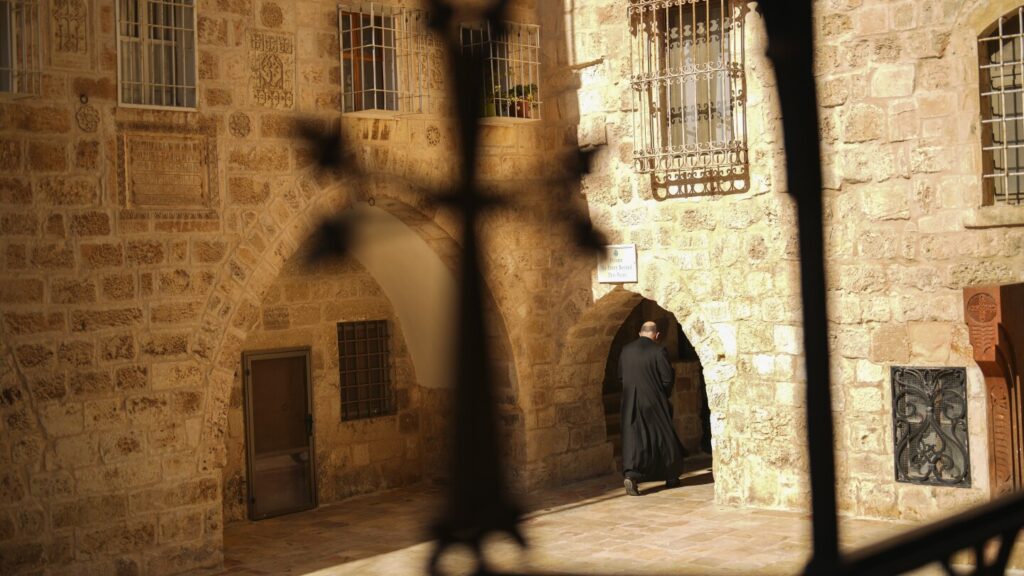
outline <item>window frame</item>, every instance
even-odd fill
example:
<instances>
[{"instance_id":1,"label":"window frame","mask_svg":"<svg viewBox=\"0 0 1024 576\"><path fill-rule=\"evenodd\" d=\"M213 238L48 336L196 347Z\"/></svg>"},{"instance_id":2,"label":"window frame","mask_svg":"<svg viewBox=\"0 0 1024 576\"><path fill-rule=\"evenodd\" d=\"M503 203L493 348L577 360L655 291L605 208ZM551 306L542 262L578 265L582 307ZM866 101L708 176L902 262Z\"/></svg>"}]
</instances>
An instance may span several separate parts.
<instances>
[{"instance_id":1,"label":"window frame","mask_svg":"<svg viewBox=\"0 0 1024 576\"><path fill-rule=\"evenodd\" d=\"M117 64L117 107L177 111L198 111L200 106L199 75L198 10L197 0L191 0L192 22L191 32L193 48L191 62L195 83L191 86L180 85L172 87L176 90L181 89L194 91L194 106L126 102L124 98L124 82L123 66L125 55L122 46L123 42L139 42L142 55L139 67L142 79L139 83L143 92L155 84L151 75L145 65L145 51L154 41L166 44L167 40L155 40L143 37L143 32L148 22L148 8L155 3L163 2L165 0L138 0L140 7L140 19L137 24L139 35L134 37L122 35L122 26L128 22L122 21L122 2L131 0L115 0L115 29ZM181 62L189 61L183 56Z\"/></svg>"},{"instance_id":2,"label":"window frame","mask_svg":"<svg viewBox=\"0 0 1024 576\"><path fill-rule=\"evenodd\" d=\"M746 80L744 15L748 9L742 0L629 0L627 11L630 30L630 92L633 103L633 168L636 173L649 175L660 184L674 184L677 192L669 195L688 196L749 191L749 145L746 122L748 95ZM688 48L681 28L693 28L690 39L704 33L706 48L699 47L693 40ZM692 94L694 123L691 130L686 103ZM667 38L671 31L677 31L678 46L673 47ZM715 113L720 102L728 102L727 114ZM717 36L719 59L712 52L712 38ZM721 84L728 84L728 91L715 96ZM718 138L716 134L724 129L730 138ZM677 27L669 28L671 17L676 15ZM700 118L702 105L706 107L705 119Z\"/></svg>"},{"instance_id":3,"label":"window frame","mask_svg":"<svg viewBox=\"0 0 1024 576\"><path fill-rule=\"evenodd\" d=\"M491 29L490 23L462 23L459 28L461 51L479 49L485 65L481 90L482 106L480 111L479 122L487 124L509 124L542 120L543 101L540 53L541 49L541 25L504 20L504 30L501 34ZM527 41L515 40L511 36L518 33L527 35ZM525 54L525 58L512 56ZM517 79L519 83L514 84L512 79ZM536 39L532 44L529 39ZM468 33L470 41L466 41Z\"/></svg>"},{"instance_id":4,"label":"window frame","mask_svg":"<svg viewBox=\"0 0 1024 576\"><path fill-rule=\"evenodd\" d=\"M977 53L978 77L977 88L980 122L979 139L981 155L981 197L980 208L988 210L1010 209L1024 207L1024 4L999 16L977 36ZM1010 45L1017 44L1017 60L1010 60L1011 76L1016 77L1016 86L1012 85L1009 93L1004 85L997 91L993 84L991 69L1005 68L1005 61L995 63L992 57L1004 52L1005 39L1009 39ZM994 108L996 98L1002 94L1000 119L1007 116L1005 94L1011 94L1017 112L1009 121L996 119ZM1016 170L1011 170L1006 152L1009 147L1017 150ZM1004 37L1003 24L1016 19L1017 30ZM1002 127L1003 134L1002 147L997 147L995 138L997 125ZM1004 153L1004 165L1001 170L995 169L999 149ZM1016 135L1012 146L1008 146L1007 129L1012 126ZM1008 185L1011 180L1017 180L1017 193L1011 194ZM1003 195L996 195L999 178L1004 181ZM1000 196L1006 199L998 202ZM1016 202L1009 202L1012 196ZM1013 176L1008 172L1017 172Z\"/></svg>"},{"instance_id":5,"label":"window frame","mask_svg":"<svg viewBox=\"0 0 1024 576\"><path fill-rule=\"evenodd\" d=\"M5 28L7 43L6 48L10 62L8 70L11 89L0 89L0 97L14 99L26 98L39 95L41 91L42 73L42 44L40 14L42 3L38 0L0 0L0 11L4 12L6 20ZM20 12L28 14L19 19L14 16ZM23 58L18 57L19 51L27 55ZM27 83L27 88L20 86Z\"/></svg>"},{"instance_id":6,"label":"window frame","mask_svg":"<svg viewBox=\"0 0 1024 576\"><path fill-rule=\"evenodd\" d=\"M393 336L388 319L343 321L336 323L339 385L339 403L340 421L345 423L397 415L397 401L394 381L392 374L394 367L391 342ZM382 347L378 350L372 353L365 349L360 355L358 344L372 341L365 333L371 326L378 330L375 342ZM367 393L380 391L380 398L358 398L346 401L346 392L355 392L358 397L359 388L368 389ZM374 353L382 356L381 364L375 367L365 366L360 369L360 359L366 359L369 355ZM361 341L358 336L350 340L343 339L343 331L350 327L355 334L360 328L364 331ZM365 384L359 384L357 373L364 369L368 375ZM348 342L352 343L355 350L350 357L343 347ZM370 381L374 370L381 375L381 381ZM374 413L373 402L380 402L380 410ZM354 383L346 383L346 375L352 375ZM361 404L370 403L364 415ZM352 359L352 368L348 367L348 359Z\"/></svg>"},{"instance_id":7,"label":"window frame","mask_svg":"<svg viewBox=\"0 0 1024 576\"><path fill-rule=\"evenodd\" d=\"M343 116L370 118L392 118L400 116L431 113L432 97L430 86L430 72L434 67L430 54L431 32L427 25L428 13L420 9L377 2L356 2L337 5L338 55L340 70L341 112ZM363 66L355 66L357 62L376 62L376 50L381 50L380 87L377 86L376 66L374 66L374 88L364 88ZM366 100L372 100L374 106L378 100L383 100L386 106L389 100L393 100L394 107L366 107ZM351 64L353 83L350 90L346 82L346 67ZM376 30L390 34L390 42L384 42L376 37ZM364 30L372 30L370 45L363 45ZM365 18L370 19L367 25L361 21ZM356 101L362 101L361 108L356 106ZM390 20L390 26L384 26L385 20ZM350 46L346 48L346 40L351 40ZM346 21L351 28L345 31ZM361 78L357 85L355 77ZM347 108L350 100L353 107Z\"/></svg>"}]
</instances>

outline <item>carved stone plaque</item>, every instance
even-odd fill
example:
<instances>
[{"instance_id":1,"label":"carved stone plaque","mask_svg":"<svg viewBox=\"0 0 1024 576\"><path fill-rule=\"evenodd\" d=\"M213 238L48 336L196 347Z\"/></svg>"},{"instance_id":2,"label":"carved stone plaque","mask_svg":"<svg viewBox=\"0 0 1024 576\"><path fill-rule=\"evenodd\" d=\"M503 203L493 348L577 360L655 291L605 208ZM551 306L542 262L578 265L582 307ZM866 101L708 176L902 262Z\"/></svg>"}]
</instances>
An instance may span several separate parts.
<instances>
[{"instance_id":1,"label":"carved stone plaque","mask_svg":"<svg viewBox=\"0 0 1024 576\"><path fill-rule=\"evenodd\" d=\"M277 109L293 109L295 99L295 43L293 35L258 31L251 31L249 37L249 64L250 70L249 89L251 101L258 106Z\"/></svg>"},{"instance_id":2,"label":"carved stone plaque","mask_svg":"<svg viewBox=\"0 0 1024 576\"><path fill-rule=\"evenodd\" d=\"M91 61L89 15L88 3L84 0L52 0L49 11L50 59L53 66L65 68L91 68Z\"/></svg>"},{"instance_id":3,"label":"carved stone plaque","mask_svg":"<svg viewBox=\"0 0 1024 576\"><path fill-rule=\"evenodd\" d=\"M136 210L213 210L218 200L216 139L203 132L162 132L124 131L118 139L118 176L120 201L124 208Z\"/></svg>"},{"instance_id":4,"label":"carved stone plaque","mask_svg":"<svg viewBox=\"0 0 1024 576\"><path fill-rule=\"evenodd\" d=\"M1019 367L1024 366L1024 350L1019 343L1024 340L1024 284L970 287L964 290L964 311L975 360L985 376L989 423L989 442L991 485L993 495L1001 495L1024 487L1024 435L1022 390L1023 386Z\"/></svg>"}]
</instances>

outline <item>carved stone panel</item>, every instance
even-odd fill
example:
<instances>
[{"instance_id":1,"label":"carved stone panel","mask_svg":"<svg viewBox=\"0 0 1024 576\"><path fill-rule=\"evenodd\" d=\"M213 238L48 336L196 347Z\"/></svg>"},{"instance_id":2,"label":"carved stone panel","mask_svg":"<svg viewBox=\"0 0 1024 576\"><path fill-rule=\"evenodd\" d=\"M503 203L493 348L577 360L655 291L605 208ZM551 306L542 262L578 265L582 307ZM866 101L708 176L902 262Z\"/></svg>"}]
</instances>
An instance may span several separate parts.
<instances>
[{"instance_id":1,"label":"carved stone panel","mask_svg":"<svg viewBox=\"0 0 1024 576\"><path fill-rule=\"evenodd\" d=\"M991 487L993 495L1000 495L1024 487L1024 404L1022 398L1021 368L1024 364L1024 285L971 287L964 290L965 315L975 359L985 376L989 421L989 434Z\"/></svg>"},{"instance_id":2,"label":"carved stone panel","mask_svg":"<svg viewBox=\"0 0 1024 576\"><path fill-rule=\"evenodd\" d=\"M179 128L139 126L122 130L118 137L118 179L119 199L122 207L130 210L169 211L209 211L218 208L218 165L215 135L204 130Z\"/></svg>"},{"instance_id":3,"label":"carved stone panel","mask_svg":"<svg viewBox=\"0 0 1024 576\"><path fill-rule=\"evenodd\" d=\"M89 4L84 0L51 0L49 14L50 58L52 65L57 67L81 69L91 67L91 36L89 22Z\"/></svg>"},{"instance_id":4,"label":"carved stone panel","mask_svg":"<svg viewBox=\"0 0 1024 576\"><path fill-rule=\"evenodd\" d=\"M295 101L295 44L294 35L259 31L251 31L249 37L249 65L250 69L249 88L250 97L253 104L264 107L276 109L293 109Z\"/></svg>"}]
</instances>

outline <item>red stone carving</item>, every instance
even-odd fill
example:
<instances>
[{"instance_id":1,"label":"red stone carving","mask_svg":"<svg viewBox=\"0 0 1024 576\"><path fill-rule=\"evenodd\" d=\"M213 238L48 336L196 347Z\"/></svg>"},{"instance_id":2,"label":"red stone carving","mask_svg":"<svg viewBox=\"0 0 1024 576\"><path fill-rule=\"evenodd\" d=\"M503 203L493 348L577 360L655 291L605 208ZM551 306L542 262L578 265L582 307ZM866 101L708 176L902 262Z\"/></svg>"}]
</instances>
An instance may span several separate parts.
<instances>
[{"instance_id":1,"label":"red stone carving","mask_svg":"<svg viewBox=\"0 0 1024 576\"><path fill-rule=\"evenodd\" d=\"M1015 285L974 287L964 289L965 315L975 360L985 375L989 418L990 471L993 497L1024 487L1024 405L1022 401L1021 370L1024 366L1024 283Z\"/></svg>"}]
</instances>

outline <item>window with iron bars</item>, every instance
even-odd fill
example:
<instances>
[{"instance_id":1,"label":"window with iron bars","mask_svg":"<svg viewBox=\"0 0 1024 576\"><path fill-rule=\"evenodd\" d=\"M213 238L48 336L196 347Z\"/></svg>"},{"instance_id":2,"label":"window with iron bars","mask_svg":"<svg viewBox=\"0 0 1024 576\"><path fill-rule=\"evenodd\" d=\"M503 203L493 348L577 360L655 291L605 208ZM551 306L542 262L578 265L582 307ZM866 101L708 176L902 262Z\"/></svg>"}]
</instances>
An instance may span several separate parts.
<instances>
[{"instance_id":1,"label":"window with iron bars","mask_svg":"<svg viewBox=\"0 0 1024 576\"><path fill-rule=\"evenodd\" d=\"M1024 58L1024 6L998 19L989 32L979 37L980 94L982 118L983 205L1024 205L1024 97L1023 64Z\"/></svg>"},{"instance_id":2,"label":"window with iron bars","mask_svg":"<svg viewBox=\"0 0 1024 576\"><path fill-rule=\"evenodd\" d=\"M493 30L490 25L477 26L463 25L461 29L461 40L463 53L475 55L484 60L482 116L486 119L516 119L533 120L540 119L541 102L540 91L540 26L505 22L503 31Z\"/></svg>"},{"instance_id":3,"label":"window with iron bars","mask_svg":"<svg viewBox=\"0 0 1024 576\"><path fill-rule=\"evenodd\" d=\"M40 61L39 8L38 0L0 0L0 93L21 94L38 94L40 85Z\"/></svg>"},{"instance_id":4,"label":"window with iron bars","mask_svg":"<svg viewBox=\"0 0 1024 576\"><path fill-rule=\"evenodd\" d=\"M370 115L377 113L429 113L432 61L430 54L431 36L427 23L427 12L370 3L355 7L339 6L339 32L342 75L343 113Z\"/></svg>"},{"instance_id":5,"label":"window with iron bars","mask_svg":"<svg viewBox=\"0 0 1024 576\"><path fill-rule=\"evenodd\" d=\"M637 172L653 174L661 181L672 181L684 184L678 194L734 191L745 186L747 155L745 125L745 96L741 7L731 0L631 0L628 9L631 32L631 85L633 97L634 167Z\"/></svg>"},{"instance_id":6,"label":"window with iron bars","mask_svg":"<svg viewBox=\"0 0 1024 576\"><path fill-rule=\"evenodd\" d=\"M387 320L337 323L342 421L362 419L395 414L396 408L391 388L389 349L389 334Z\"/></svg>"},{"instance_id":7,"label":"window with iron bars","mask_svg":"<svg viewBox=\"0 0 1024 576\"><path fill-rule=\"evenodd\" d=\"M197 65L195 0L117 0L119 83L119 104L179 108L197 108L196 71Z\"/></svg>"}]
</instances>

